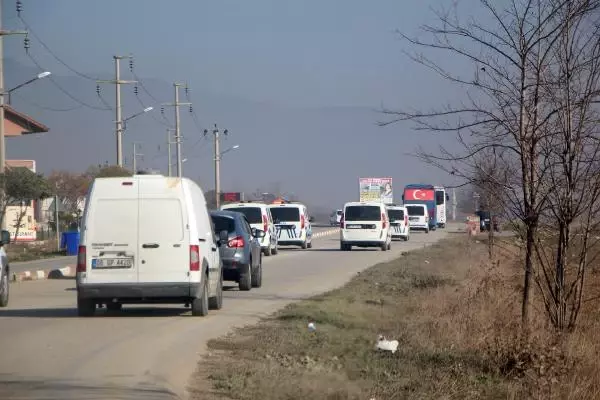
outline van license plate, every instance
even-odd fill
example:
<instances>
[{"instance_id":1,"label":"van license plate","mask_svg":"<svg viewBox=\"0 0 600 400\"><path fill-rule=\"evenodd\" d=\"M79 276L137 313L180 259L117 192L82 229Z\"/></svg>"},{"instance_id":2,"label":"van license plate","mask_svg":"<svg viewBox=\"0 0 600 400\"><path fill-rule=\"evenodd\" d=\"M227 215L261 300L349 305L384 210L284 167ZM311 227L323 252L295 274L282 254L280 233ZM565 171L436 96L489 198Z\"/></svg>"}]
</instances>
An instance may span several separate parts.
<instances>
[{"instance_id":1,"label":"van license plate","mask_svg":"<svg viewBox=\"0 0 600 400\"><path fill-rule=\"evenodd\" d=\"M420 219L417 217L410 217L409 220L412 221L417 221Z\"/></svg>"},{"instance_id":2,"label":"van license plate","mask_svg":"<svg viewBox=\"0 0 600 400\"><path fill-rule=\"evenodd\" d=\"M361 229L362 227L362 225L356 224L352 225L347 225L347 228L350 229Z\"/></svg>"},{"instance_id":3,"label":"van license plate","mask_svg":"<svg viewBox=\"0 0 600 400\"><path fill-rule=\"evenodd\" d=\"M131 268L133 264L133 259L129 258L103 258L99 259L92 259L92 269L101 269L122 268Z\"/></svg>"}]
</instances>

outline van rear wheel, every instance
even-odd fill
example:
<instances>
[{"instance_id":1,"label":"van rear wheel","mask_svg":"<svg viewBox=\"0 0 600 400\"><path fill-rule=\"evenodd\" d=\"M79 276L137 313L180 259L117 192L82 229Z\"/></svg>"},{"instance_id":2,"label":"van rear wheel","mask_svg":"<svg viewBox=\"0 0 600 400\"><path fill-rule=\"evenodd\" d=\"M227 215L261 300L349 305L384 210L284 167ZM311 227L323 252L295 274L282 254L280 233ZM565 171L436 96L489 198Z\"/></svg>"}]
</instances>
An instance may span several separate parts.
<instances>
[{"instance_id":1,"label":"van rear wheel","mask_svg":"<svg viewBox=\"0 0 600 400\"><path fill-rule=\"evenodd\" d=\"M78 297L77 301L77 305L78 315L81 317L90 317L94 315L96 309L96 305L94 300L92 299L86 299L80 298Z\"/></svg>"},{"instance_id":2,"label":"van rear wheel","mask_svg":"<svg viewBox=\"0 0 600 400\"><path fill-rule=\"evenodd\" d=\"M270 243L269 246L265 249L264 250L264 255L267 256L271 256L272 254L272 248Z\"/></svg>"},{"instance_id":3,"label":"van rear wheel","mask_svg":"<svg viewBox=\"0 0 600 400\"><path fill-rule=\"evenodd\" d=\"M307 243L306 241L302 243L301 246L302 249L307 249L308 244Z\"/></svg>"},{"instance_id":4,"label":"van rear wheel","mask_svg":"<svg viewBox=\"0 0 600 400\"><path fill-rule=\"evenodd\" d=\"M192 316L206 316L208 313L208 281L206 276L203 277L202 291L200 297L193 299L191 304L192 312Z\"/></svg>"},{"instance_id":5,"label":"van rear wheel","mask_svg":"<svg viewBox=\"0 0 600 400\"><path fill-rule=\"evenodd\" d=\"M122 303L118 303L110 302L111 303L107 303L106 306L109 311L120 311L122 308Z\"/></svg>"},{"instance_id":6,"label":"van rear wheel","mask_svg":"<svg viewBox=\"0 0 600 400\"><path fill-rule=\"evenodd\" d=\"M221 274L217 287L217 292L215 296L210 298L209 299L209 309L214 310L219 310L222 308L223 298L223 275Z\"/></svg>"},{"instance_id":7,"label":"van rear wheel","mask_svg":"<svg viewBox=\"0 0 600 400\"><path fill-rule=\"evenodd\" d=\"M0 307L6 307L8 306L9 298L9 280L8 273L6 273L1 275L0 278Z\"/></svg>"}]
</instances>

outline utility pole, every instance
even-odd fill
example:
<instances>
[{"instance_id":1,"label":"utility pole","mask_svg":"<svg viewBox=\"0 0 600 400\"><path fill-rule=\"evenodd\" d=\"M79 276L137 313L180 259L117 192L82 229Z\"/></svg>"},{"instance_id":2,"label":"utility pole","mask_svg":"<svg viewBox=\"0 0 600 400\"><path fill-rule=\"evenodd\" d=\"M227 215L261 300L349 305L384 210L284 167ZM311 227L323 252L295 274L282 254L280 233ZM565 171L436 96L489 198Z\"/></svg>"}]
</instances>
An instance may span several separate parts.
<instances>
[{"instance_id":1,"label":"utility pole","mask_svg":"<svg viewBox=\"0 0 600 400\"><path fill-rule=\"evenodd\" d=\"M6 154L5 131L5 112L4 105L5 101L4 96L5 92L3 63L4 59L3 48L3 37L9 35L22 34L27 36L28 31L10 31L2 29L2 12L3 2L0 0L0 174L4 174L6 165ZM0 225L3 230L6 226L6 217L4 214ZM4 185L0 189L0 197L4 197Z\"/></svg>"},{"instance_id":2,"label":"utility pole","mask_svg":"<svg viewBox=\"0 0 600 400\"><path fill-rule=\"evenodd\" d=\"M214 152L215 174L215 203L217 210L220 205L220 162L221 158L220 145L220 133L216 123L212 131L214 138ZM228 131L226 128L223 132L224 136L228 134ZM206 134L209 132L205 129L204 134Z\"/></svg>"},{"instance_id":3,"label":"utility pole","mask_svg":"<svg viewBox=\"0 0 600 400\"><path fill-rule=\"evenodd\" d=\"M123 128L121 97L121 84L127 84L138 83L134 80L120 80L120 60L125 59L132 58L132 56L122 56L114 55L113 57L115 65L115 80L100 80L96 83L107 83L115 85L115 95L116 105L115 109L116 113L116 118L115 122L116 126L116 152L117 164L119 167L123 167L123 154L122 137L124 129ZM97 91L99 94L99 86L97 86Z\"/></svg>"},{"instance_id":4,"label":"utility pole","mask_svg":"<svg viewBox=\"0 0 600 400\"><path fill-rule=\"evenodd\" d=\"M139 153L137 153L137 144L139 144L138 142L134 142L132 143L133 149L133 158L132 160L133 174L136 174L137 172L137 157L139 156L143 156L143 154Z\"/></svg>"},{"instance_id":5,"label":"utility pole","mask_svg":"<svg viewBox=\"0 0 600 400\"><path fill-rule=\"evenodd\" d=\"M179 107L183 105L190 105L193 103L187 102L179 102L179 88L183 87L183 88L187 89L187 84L175 83L173 85L175 90L174 103L168 103L162 104L168 106L173 106L175 109L175 141L176 147L177 169L177 176L182 178L182 162L181 147L182 137L180 128L180 124Z\"/></svg>"},{"instance_id":6,"label":"utility pole","mask_svg":"<svg viewBox=\"0 0 600 400\"><path fill-rule=\"evenodd\" d=\"M456 190L457 189L453 188L452 195L452 220L455 221L456 221L456 211L457 207L456 194Z\"/></svg>"},{"instance_id":7,"label":"utility pole","mask_svg":"<svg viewBox=\"0 0 600 400\"><path fill-rule=\"evenodd\" d=\"M171 141L171 132L175 131L173 129L168 128L167 131L167 141L168 161L168 176L171 177L172 175L172 157L171 144L172 144L176 143Z\"/></svg>"}]
</instances>

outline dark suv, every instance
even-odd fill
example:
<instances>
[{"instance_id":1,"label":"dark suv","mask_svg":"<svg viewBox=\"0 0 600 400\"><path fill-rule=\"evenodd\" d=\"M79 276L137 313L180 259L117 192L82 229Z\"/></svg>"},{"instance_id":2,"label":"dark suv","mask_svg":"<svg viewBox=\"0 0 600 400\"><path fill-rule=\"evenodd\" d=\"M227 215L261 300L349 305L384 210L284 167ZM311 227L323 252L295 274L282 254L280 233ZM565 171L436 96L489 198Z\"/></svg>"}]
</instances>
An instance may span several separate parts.
<instances>
[{"instance_id":1,"label":"dark suv","mask_svg":"<svg viewBox=\"0 0 600 400\"><path fill-rule=\"evenodd\" d=\"M244 214L238 212L221 210L223 211L213 211L210 213L215 233L219 239L220 253L223 264L223 280L238 282L240 290L248 291L253 287L257 288L262 286L262 256L260 240L266 234L261 230L251 228Z\"/></svg>"},{"instance_id":2,"label":"dark suv","mask_svg":"<svg viewBox=\"0 0 600 400\"><path fill-rule=\"evenodd\" d=\"M491 212L487 211L480 210L474 213L480 217L480 227L481 231L489 231L491 226L493 226L494 231L499 232L500 230L499 226L498 217L495 215L490 218L490 213Z\"/></svg>"}]
</instances>

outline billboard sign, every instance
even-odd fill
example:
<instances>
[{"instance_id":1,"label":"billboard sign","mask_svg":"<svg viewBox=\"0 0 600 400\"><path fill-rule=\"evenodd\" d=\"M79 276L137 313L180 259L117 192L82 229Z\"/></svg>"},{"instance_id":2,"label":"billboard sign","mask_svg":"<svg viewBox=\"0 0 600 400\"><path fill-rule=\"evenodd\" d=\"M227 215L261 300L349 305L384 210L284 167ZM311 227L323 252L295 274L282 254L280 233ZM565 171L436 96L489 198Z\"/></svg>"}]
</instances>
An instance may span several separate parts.
<instances>
[{"instance_id":1,"label":"billboard sign","mask_svg":"<svg viewBox=\"0 0 600 400\"><path fill-rule=\"evenodd\" d=\"M363 202L370 201L375 201L382 202L386 204L389 204L393 203L393 193L392 178L389 177L385 178L359 178L359 201Z\"/></svg>"},{"instance_id":2,"label":"billboard sign","mask_svg":"<svg viewBox=\"0 0 600 400\"><path fill-rule=\"evenodd\" d=\"M6 207L5 214L7 229L10 233L11 237L11 241L20 242L35 241L37 237L35 214L35 201L18 204L11 204ZM36 171L36 164L34 160L6 160L6 167L13 168L24 167L35 173Z\"/></svg>"},{"instance_id":3,"label":"billboard sign","mask_svg":"<svg viewBox=\"0 0 600 400\"><path fill-rule=\"evenodd\" d=\"M239 192L224 192L220 193L221 201L226 202L237 202L241 201L241 193Z\"/></svg>"}]
</instances>

